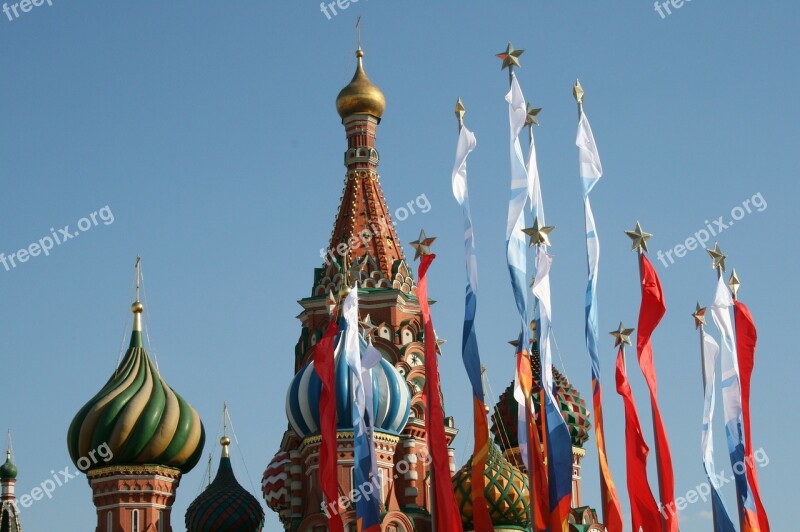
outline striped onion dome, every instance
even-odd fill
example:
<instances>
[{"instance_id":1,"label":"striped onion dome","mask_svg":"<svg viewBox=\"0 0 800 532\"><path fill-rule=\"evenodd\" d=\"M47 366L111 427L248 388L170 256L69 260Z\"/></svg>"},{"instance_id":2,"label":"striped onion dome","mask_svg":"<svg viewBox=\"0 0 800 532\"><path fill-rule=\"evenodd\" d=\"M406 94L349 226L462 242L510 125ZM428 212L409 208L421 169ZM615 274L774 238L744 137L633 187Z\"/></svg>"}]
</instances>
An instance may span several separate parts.
<instances>
[{"instance_id":1,"label":"striped onion dome","mask_svg":"<svg viewBox=\"0 0 800 532\"><path fill-rule=\"evenodd\" d=\"M411 395L404 378L390 362L382 358L379 363L372 371L373 389L373 410L375 414L375 428L381 431L399 435L407 423L411 409ZM314 362L312 361L295 375L287 392L286 403L286 411L289 422L296 433L302 438L319 433L319 406L322 385L314 369ZM340 349L336 356L336 393L338 430L352 430L354 425L352 417L352 398L350 372L343 354ZM362 354L366 348L366 342L361 338Z\"/></svg>"},{"instance_id":2,"label":"striped onion dome","mask_svg":"<svg viewBox=\"0 0 800 532\"><path fill-rule=\"evenodd\" d=\"M93 461L88 469L117 465L158 465L176 468L186 473L196 465L201 455L205 439L205 431L198 414L193 407L167 385L144 348L141 327L142 304L137 301L132 307L134 314L134 326L129 349L116 370L105 385L75 416L68 430L68 448L73 463L80 468L79 461L89 461L84 457L93 456L98 448L106 445L114 456L107 461Z\"/></svg>"},{"instance_id":3,"label":"striped onion dome","mask_svg":"<svg viewBox=\"0 0 800 532\"><path fill-rule=\"evenodd\" d=\"M262 491L263 497L268 507L276 513L280 513L290 508L289 490L289 469L291 462L288 452L283 451L279 451L272 460L263 474L262 483Z\"/></svg>"},{"instance_id":4,"label":"striped onion dome","mask_svg":"<svg viewBox=\"0 0 800 532\"><path fill-rule=\"evenodd\" d=\"M566 377L553 367L553 376L556 389L556 397L561 413L569 428L572 445L581 449L588 440L591 428L590 415L584 400L576 389L570 383ZM518 447L517 426L518 404L514 397L514 381L509 386L500 397L492 416L493 423L491 429L496 442L505 450ZM537 420L540 408L539 388L541 369L538 351L534 344L532 356L533 382L534 391L533 396ZM541 428L537 421L537 426L541 435Z\"/></svg>"},{"instance_id":5,"label":"striped onion dome","mask_svg":"<svg viewBox=\"0 0 800 532\"><path fill-rule=\"evenodd\" d=\"M489 513L496 530L529 530L528 478L503 457L496 445L491 443L484 471L485 488L484 493ZM474 530L473 507L471 497L471 484L472 456L452 479L456 501L460 511L465 530Z\"/></svg>"},{"instance_id":6,"label":"striped onion dome","mask_svg":"<svg viewBox=\"0 0 800 532\"><path fill-rule=\"evenodd\" d=\"M185 515L185 521L187 532L260 532L263 528L265 517L264 511L257 499L240 485L234 475L228 449L231 440L226 436L219 440L223 448L217 473L214 480L189 506Z\"/></svg>"}]
</instances>

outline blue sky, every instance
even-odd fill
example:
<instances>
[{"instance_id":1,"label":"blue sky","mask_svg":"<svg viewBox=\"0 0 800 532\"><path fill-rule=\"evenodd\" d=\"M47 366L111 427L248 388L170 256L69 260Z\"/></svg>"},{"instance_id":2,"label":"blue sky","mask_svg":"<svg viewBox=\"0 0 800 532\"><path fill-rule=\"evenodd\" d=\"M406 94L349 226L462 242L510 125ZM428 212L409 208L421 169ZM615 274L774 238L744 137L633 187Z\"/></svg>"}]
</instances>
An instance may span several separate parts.
<instances>
[{"instance_id":1,"label":"blue sky","mask_svg":"<svg viewBox=\"0 0 800 532\"><path fill-rule=\"evenodd\" d=\"M70 463L64 438L71 418L111 375L129 330L135 255L143 255L150 347L166 380L198 409L210 434L206 452L217 451L223 401L228 401L240 445L234 452L239 481L258 492L261 473L278 448L286 422L283 406L299 330L297 300L310 295L313 271L330 234L343 179L345 139L333 100L353 74L356 17L362 14L366 69L389 103L379 130L382 184L392 211L423 194L432 207L397 224L403 242L414 241L421 227L439 238L430 279L434 324L448 342L441 365L446 406L462 431L454 445L459 465L468 458L472 431L460 345L464 276L461 215L449 186L456 136L454 101L462 96L479 143L469 165L480 269L478 336L493 392L499 395L513 377L513 357L506 342L519 332L503 253L509 166L506 104L507 77L494 56L510 41L527 50L518 76L528 99L544 109L536 135L548 222L554 224L553 321L561 357L557 362L590 403L590 375L583 334L585 250L575 137L577 117L570 87L579 76L606 173L591 195L603 250L599 287L601 332L636 322L639 300L636 259L623 232L639 220L654 236L650 243L670 310L653 338L660 397L674 457L678 496L704 481L699 450L702 396L697 335L690 316L696 301L710 304L715 282L709 259L698 249L666 267L655 258L715 220L760 193L766 207L746 215L718 237L743 282L740 297L752 307L761 337L753 388L754 442L770 459L759 472L765 504L777 531L790 525L797 407L797 349L789 346L792 296L798 295L790 269L800 258L792 242L798 187L793 155L798 132L796 4L692 1L663 19L649 2L479 2L363 0L328 20L315 1L131 4L53 0L12 20L0 13L0 252L10 254L105 207L113 214L69 241L0 274L0 372L4 405L0 426L12 428L21 496ZM79 477L22 512L26 530L87 530L95 521L89 486ZM613 387L613 350L610 336L603 344L606 424L611 465L627 512L621 402ZM203 465L182 479L172 523L180 530L185 509L203 485ZM682 514L682 531L709 530L709 504L691 504ZM596 452L590 446L584 465L584 501L598 506ZM634 364L630 372L645 427L650 427L645 382ZM720 425L717 441L717 467L730 472ZM268 511L266 530L276 530L279 521Z\"/></svg>"}]
</instances>

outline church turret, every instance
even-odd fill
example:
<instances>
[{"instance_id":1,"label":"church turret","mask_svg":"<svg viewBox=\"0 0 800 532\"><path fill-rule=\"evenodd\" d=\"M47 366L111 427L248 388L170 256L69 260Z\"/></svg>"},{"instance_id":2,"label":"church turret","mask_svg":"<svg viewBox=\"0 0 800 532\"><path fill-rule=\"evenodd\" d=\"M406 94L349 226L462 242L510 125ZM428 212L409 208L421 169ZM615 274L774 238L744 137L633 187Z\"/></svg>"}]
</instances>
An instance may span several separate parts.
<instances>
[{"instance_id":1,"label":"church turret","mask_svg":"<svg viewBox=\"0 0 800 532\"><path fill-rule=\"evenodd\" d=\"M18 471L16 466L12 460L12 453L10 447L6 452L6 461L0 468L0 532L21 532L22 528L20 522L19 511L16 504L15 491L16 480Z\"/></svg>"},{"instance_id":2,"label":"church turret","mask_svg":"<svg viewBox=\"0 0 800 532\"><path fill-rule=\"evenodd\" d=\"M87 475L98 517L97 531L142 532L148 530L171 532L170 513L181 477L196 465L202 453L205 437L203 425L196 410L166 383L144 347L141 318L144 308L138 297L139 264L137 260L137 296L132 308L134 319L130 345L123 359L103 388L77 413L68 430L68 449L74 464Z\"/></svg>"}]
</instances>

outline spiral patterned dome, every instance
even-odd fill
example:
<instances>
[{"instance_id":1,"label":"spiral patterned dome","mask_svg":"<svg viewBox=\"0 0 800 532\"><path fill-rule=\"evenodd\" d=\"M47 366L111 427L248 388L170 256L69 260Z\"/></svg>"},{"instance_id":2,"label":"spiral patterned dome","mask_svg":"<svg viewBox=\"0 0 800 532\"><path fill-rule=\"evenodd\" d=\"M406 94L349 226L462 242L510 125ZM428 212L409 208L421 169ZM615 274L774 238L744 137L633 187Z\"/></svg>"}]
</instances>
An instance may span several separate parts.
<instances>
[{"instance_id":1,"label":"spiral patterned dome","mask_svg":"<svg viewBox=\"0 0 800 532\"><path fill-rule=\"evenodd\" d=\"M484 495L486 499L489 514L496 529L511 530L529 530L528 480L526 476L503 457L496 445L491 444L484 471L485 485ZM471 497L471 480L472 456L452 479L456 501L459 507L465 530L474 529L473 518L473 509Z\"/></svg>"},{"instance_id":2,"label":"spiral patterned dome","mask_svg":"<svg viewBox=\"0 0 800 532\"><path fill-rule=\"evenodd\" d=\"M276 513L280 513L289 509L290 505L289 492L289 485L288 468L292 464L288 453L284 451L279 451L272 460L263 474L262 483L262 495L268 507Z\"/></svg>"},{"instance_id":3,"label":"spiral patterned dome","mask_svg":"<svg viewBox=\"0 0 800 532\"><path fill-rule=\"evenodd\" d=\"M411 395L405 380L391 363L382 358L378 365L372 370L373 390L373 411L375 415L375 429L393 434L399 434L407 423L411 409ZM319 406L322 385L314 369L312 361L295 375L287 392L286 403L286 411L287 417L294 431L302 438L319 433ZM343 354L336 353L336 394L338 430L352 430L354 425L352 417L352 398L350 372ZM361 341L362 353L367 347L362 337Z\"/></svg>"},{"instance_id":4,"label":"spiral patterned dome","mask_svg":"<svg viewBox=\"0 0 800 532\"><path fill-rule=\"evenodd\" d=\"M185 523L188 532L260 532L263 528L265 517L264 511L257 499L243 488L237 481L233 472L228 450L230 438L222 437L221 442L223 450L216 476L213 482L190 504L185 515Z\"/></svg>"},{"instance_id":5,"label":"spiral patterned dome","mask_svg":"<svg viewBox=\"0 0 800 532\"><path fill-rule=\"evenodd\" d=\"M588 439L591 427L590 416L585 404L579 393L558 370L553 368L554 380L556 387L556 396L562 416L565 420L569 429L572 445L581 449ZM500 397L493 414L491 431L497 444L504 450L515 448L519 446L517 434L517 424L518 404L514 397L514 381L509 386ZM538 416L540 407L539 390L541 371L538 353L534 345L532 360L535 393L533 395L535 409ZM537 426L541 434L541 428L537 421Z\"/></svg>"},{"instance_id":6,"label":"spiral patterned dome","mask_svg":"<svg viewBox=\"0 0 800 532\"><path fill-rule=\"evenodd\" d=\"M68 449L73 463L81 469L80 461L102 446L107 446L113 456L106 461L93 462L88 469L117 465L158 465L176 468L186 473L196 465L201 455L205 439L205 431L198 414L190 404L168 386L149 357L143 345L141 322L142 304L137 302L132 306L135 315L134 328L129 349L117 369L102 389L77 413L68 430Z\"/></svg>"}]
</instances>

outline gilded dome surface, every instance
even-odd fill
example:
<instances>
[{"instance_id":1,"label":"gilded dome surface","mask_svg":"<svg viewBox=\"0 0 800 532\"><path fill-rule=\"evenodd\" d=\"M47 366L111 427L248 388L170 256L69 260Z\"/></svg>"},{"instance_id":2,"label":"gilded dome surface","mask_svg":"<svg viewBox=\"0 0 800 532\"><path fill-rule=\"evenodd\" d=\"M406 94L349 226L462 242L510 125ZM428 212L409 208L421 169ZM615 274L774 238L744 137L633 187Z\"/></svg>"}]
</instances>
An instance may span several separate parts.
<instances>
[{"instance_id":1,"label":"gilded dome surface","mask_svg":"<svg viewBox=\"0 0 800 532\"><path fill-rule=\"evenodd\" d=\"M363 67L363 52L360 48L356 53L358 59L357 68L351 82L340 91L336 101L337 111L342 119L355 114L367 114L380 118L385 111L386 101L383 92L368 79Z\"/></svg>"}]
</instances>

